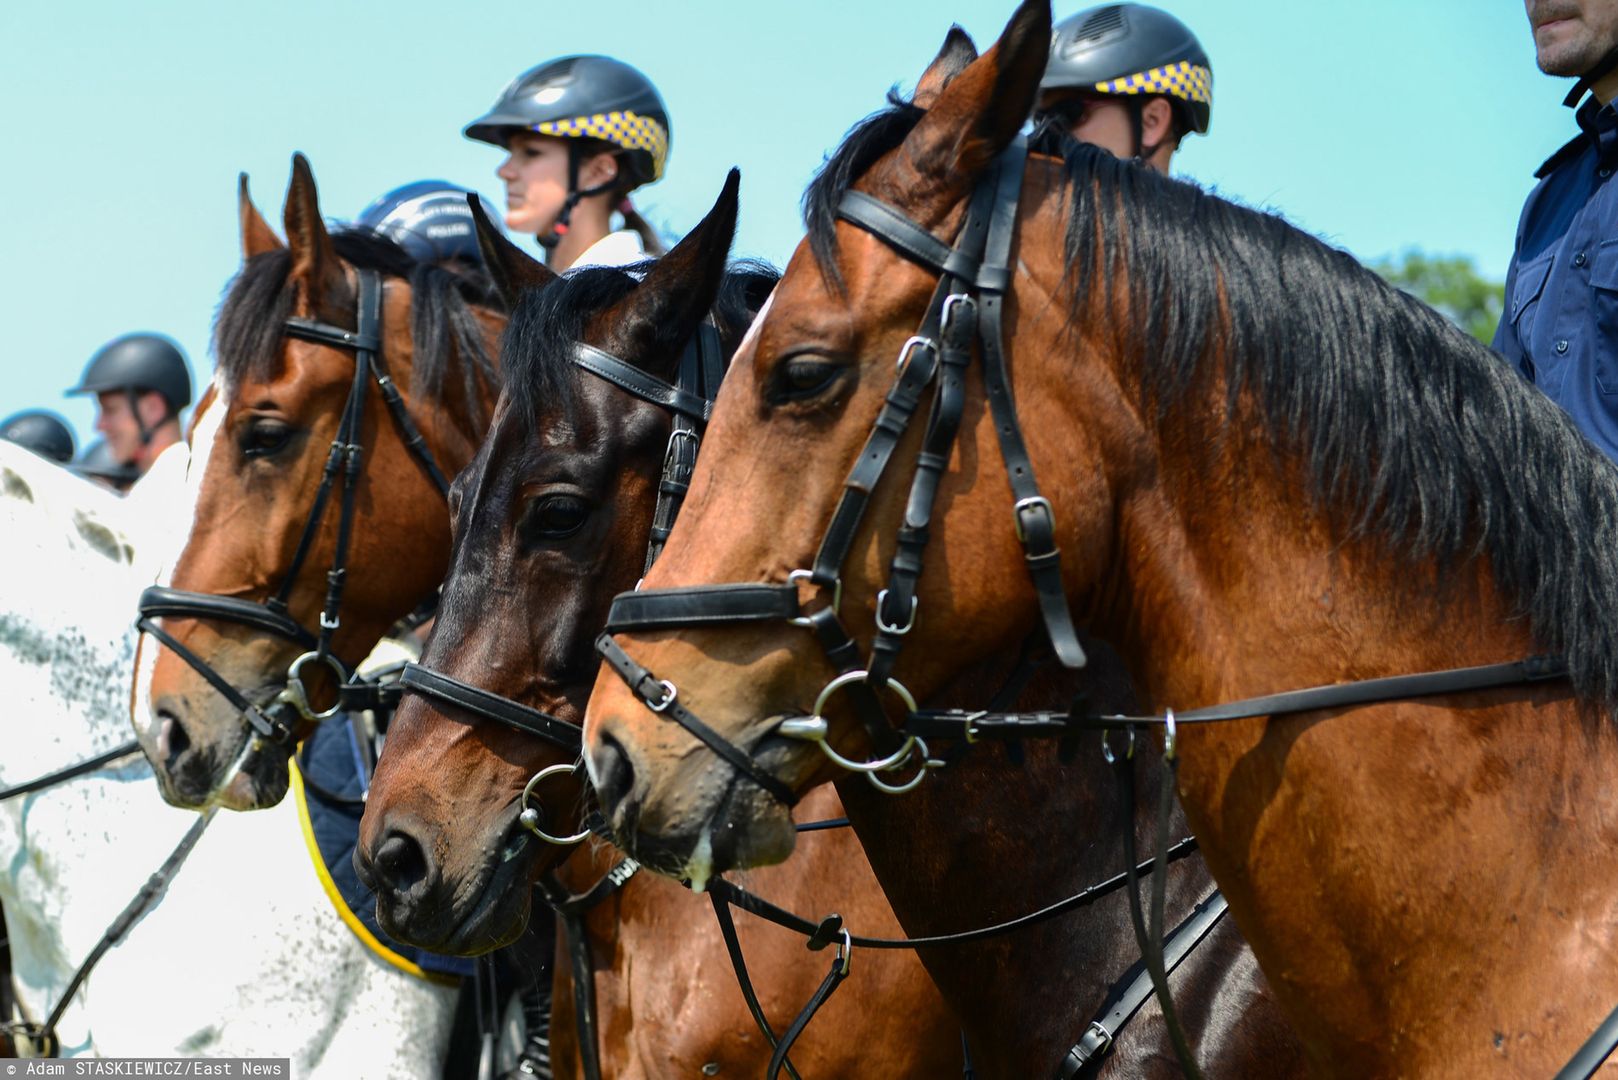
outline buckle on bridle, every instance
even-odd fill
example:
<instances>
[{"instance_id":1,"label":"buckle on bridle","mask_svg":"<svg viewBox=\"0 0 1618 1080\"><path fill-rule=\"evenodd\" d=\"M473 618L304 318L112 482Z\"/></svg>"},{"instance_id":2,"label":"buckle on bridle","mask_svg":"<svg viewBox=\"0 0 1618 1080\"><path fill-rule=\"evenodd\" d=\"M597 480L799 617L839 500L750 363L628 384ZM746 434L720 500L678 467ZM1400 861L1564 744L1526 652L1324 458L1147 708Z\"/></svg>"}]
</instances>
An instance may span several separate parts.
<instances>
[{"instance_id":1,"label":"buckle on bridle","mask_svg":"<svg viewBox=\"0 0 1618 1080\"><path fill-rule=\"evenodd\" d=\"M658 685L666 692L659 700L653 701L649 695L643 695L642 699L647 708L656 713L661 713L667 710L675 701L677 694L677 687L668 679L659 680Z\"/></svg>"},{"instance_id":2,"label":"buckle on bridle","mask_svg":"<svg viewBox=\"0 0 1618 1080\"><path fill-rule=\"evenodd\" d=\"M833 580L832 585L833 594L830 609L834 615L840 615L840 607L842 592L842 584L840 576ZM790 572L787 579L789 583L795 583L799 581L808 581L814 584L821 584L815 580L814 570L798 569ZM792 625L803 627L812 627L813 623L808 616L800 616L786 620Z\"/></svg>"},{"instance_id":3,"label":"buckle on bridle","mask_svg":"<svg viewBox=\"0 0 1618 1080\"><path fill-rule=\"evenodd\" d=\"M1020 543L1027 543L1027 530L1024 524L1024 513L1037 509L1043 511L1046 526L1054 533L1054 515L1050 501L1041 495L1018 500L1013 507L1014 528L1016 537Z\"/></svg>"},{"instance_id":4,"label":"buckle on bridle","mask_svg":"<svg viewBox=\"0 0 1618 1080\"><path fill-rule=\"evenodd\" d=\"M937 352L937 343L932 339L922 335L913 335L905 341L901 347L895 367L896 372L902 372L907 368L909 360L918 349L924 348Z\"/></svg>"},{"instance_id":5,"label":"buckle on bridle","mask_svg":"<svg viewBox=\"0 0 1618 1080\"><path fill-rule=\"evenodd\" d=\"M876 602L875 619L876 626L880 632L893 636L902 636L908 633L914 625L918 607L918 599L912 595L909 614L903 625L891 624L885 621L882 614L886 598L889 594L889 590L885 588L879 591Z\"/></svg>"},{"instance_id":6,"label":"buckle on bridle","mask_svg":"<svg viewBox=\"0 0 1618 1080\"><path fill-rule=\"evenodd\" d=\"M665 449L665 464L672 459L681 438L689 439L692 445L692 452L694 457L700 447L700 435L694 430L689 430L681 428L674 428L671 432Z\"/></svg>"}]
</instances>

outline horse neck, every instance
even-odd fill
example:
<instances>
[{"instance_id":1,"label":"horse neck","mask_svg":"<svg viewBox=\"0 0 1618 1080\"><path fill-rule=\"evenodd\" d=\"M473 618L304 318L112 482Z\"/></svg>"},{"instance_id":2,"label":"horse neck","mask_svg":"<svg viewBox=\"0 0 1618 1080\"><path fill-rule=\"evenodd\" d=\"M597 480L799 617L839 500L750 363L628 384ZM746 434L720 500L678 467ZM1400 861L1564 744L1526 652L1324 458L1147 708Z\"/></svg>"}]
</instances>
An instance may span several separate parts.
<instances>
[{"instance_id":1,"label":"horse neck","mask_svg":"<svg viewBox=\"0 0 1618 1080\"><path fill-rule=\"evenodd\" d=\"M1512 660L1535 651L1526 628L1505 606L1486 560L1474 558L1446 567L1433 558L1409 558L1374 534L1343 540L1339 508L1327 512L1310 496L1302 465L1279 456L1254 439L1206 437L1193 432L1161 452L1151 482L1121 497L1113 559L1094 598L1097 633L1119 646L1150 706L1181 708L1323 683ZM1162 430L1177 430L1172 415Z\"/></svg>"}]
</instances>

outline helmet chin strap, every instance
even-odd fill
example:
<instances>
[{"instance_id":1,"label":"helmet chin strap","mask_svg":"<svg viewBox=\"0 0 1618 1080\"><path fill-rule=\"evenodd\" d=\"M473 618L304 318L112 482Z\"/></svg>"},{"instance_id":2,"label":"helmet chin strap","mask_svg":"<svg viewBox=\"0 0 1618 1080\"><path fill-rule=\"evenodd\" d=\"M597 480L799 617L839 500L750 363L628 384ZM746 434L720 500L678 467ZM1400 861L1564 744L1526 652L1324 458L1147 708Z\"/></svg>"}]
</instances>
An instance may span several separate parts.
<instances>
[{"instance_id":1,"label":"helmet chin strap","mask_svg":"<svg viewBox=\"0 0 1618 1080\"><path fill-rule=\"evenodd\" d=\"M124 389L131 413L135 419L139 430L141 444L143 447L151 444L155 431L146 425L139 409L139 395L134 387Z\"/></svg>"},{"instance_id":2,"label":"helmet chin strap","mask_svg":"<svg viewBox=\"0 0 1618 1080\"><path fill-rule=\"evenodd\" d=\"M590 189L578 190L579 150L576 140L568 140L568 193L550 232L536 237L540 246L549 251L554 249L567 234L570 228L571 214L582 200L611 190L615 181L611 180Z\"/></svg>"}]
</instances>

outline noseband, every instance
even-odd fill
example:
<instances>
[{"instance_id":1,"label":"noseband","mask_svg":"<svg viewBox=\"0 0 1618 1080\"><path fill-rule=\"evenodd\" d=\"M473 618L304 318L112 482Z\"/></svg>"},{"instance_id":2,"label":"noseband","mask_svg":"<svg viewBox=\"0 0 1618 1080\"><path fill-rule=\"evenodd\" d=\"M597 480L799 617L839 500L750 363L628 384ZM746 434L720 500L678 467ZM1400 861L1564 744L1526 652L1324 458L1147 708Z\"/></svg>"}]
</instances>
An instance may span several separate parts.
<instances>
[{"instance_id":1,"label":"noseband","mask_svg":"<svg viewBox=\"0 0 1618 1080\"><path fill-rule=\"evenodd\" d=\"M382 284L378 272L359 268L356 329L351 330L310 318L288 317L285 326L286 336L355 352L354 377L306 524L288 569L276 594L263 602L157 586L142 591L136 629L151 635L183 660L240 711L259 739L288 748L294 740L295 724L283 719L285 706L305 720L319 722L343 710L367 704L372 688L351 682L345 666L331 651L332 636L340 625L340 607L346 579L347 556L353 525L356 493L363 460L362 421L367 385L374 381L408 450L418 459L439 492L447 501L448 483L407 410L383 360L381 334ZM289 666L285 687L266 707L257 706L221 674L157 623L163 617L216 620L261 630L305 648ZM317 635L289 614L290 596L301 568L308 557L333 492L341 484L336 546ZM320 712L311 708L301 674L309 663L325 664L336 676L341 689L336 705Z\"/></svg>"}]
</instances>

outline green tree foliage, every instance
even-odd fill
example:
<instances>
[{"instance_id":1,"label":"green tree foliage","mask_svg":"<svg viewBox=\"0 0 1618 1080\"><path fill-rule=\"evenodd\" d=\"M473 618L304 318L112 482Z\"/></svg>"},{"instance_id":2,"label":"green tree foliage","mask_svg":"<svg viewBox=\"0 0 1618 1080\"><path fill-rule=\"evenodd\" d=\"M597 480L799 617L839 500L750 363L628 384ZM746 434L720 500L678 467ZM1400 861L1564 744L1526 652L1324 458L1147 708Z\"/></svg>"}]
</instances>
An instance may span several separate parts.
<instances>
[{"instance_id":1,"label":"green tree foliage","mask_svg":"<svg viewBox=\"0 0 1618 1080\"><path fill-rule=\"evenodd\" d=\"M1487 279L1477 269L1472 257L1463 255L1437 256L1412 248L1405 251L1396 259L1383 259L1371 264L1371 268L1389 282L1435 308L1468 333L1487 344L1492 340L1504 306L1504 283Z\"/></svg>"}]
</instances>

